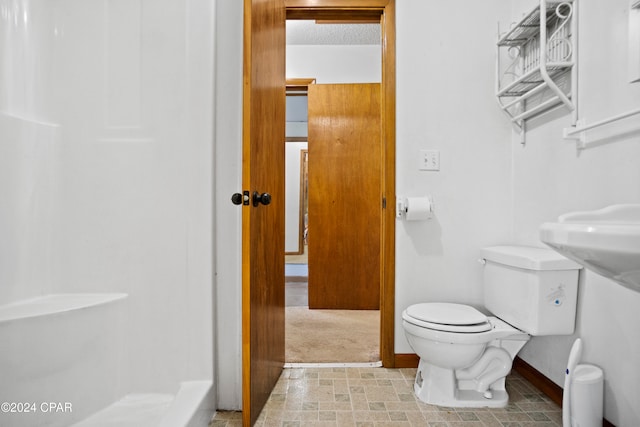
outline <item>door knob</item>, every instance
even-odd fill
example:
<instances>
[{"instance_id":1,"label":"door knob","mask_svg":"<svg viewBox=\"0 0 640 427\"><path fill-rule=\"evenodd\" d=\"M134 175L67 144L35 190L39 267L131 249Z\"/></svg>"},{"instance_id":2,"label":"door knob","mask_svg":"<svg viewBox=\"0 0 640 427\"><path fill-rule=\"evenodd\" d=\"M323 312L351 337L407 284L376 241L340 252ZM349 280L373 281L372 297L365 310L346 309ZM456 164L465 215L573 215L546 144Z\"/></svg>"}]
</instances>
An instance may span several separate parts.
<instances>
[{"instance_id":1,"label":"door knob","mask_svg":"<svg viewBox=\"0 0 640 427\"><path fill-rule=\"evenodd\" d=\"M244 191L241 195L241 193L234 193L231 198L232 203L236 205L249 205L249 193L248 191Z\"/></svg>"},{"instance_id":2,"label":"door knob","mask_svg":"<svg viewBox=\"0 0 640 427\"><path fill-rule=\"evenodd\" d=\"M257 207L260 203L264 205L270 205L272 196L268 193L264 193L260 194L260 193L254 191L253 196L253 207Z\"/></svg>"}]
</instances>

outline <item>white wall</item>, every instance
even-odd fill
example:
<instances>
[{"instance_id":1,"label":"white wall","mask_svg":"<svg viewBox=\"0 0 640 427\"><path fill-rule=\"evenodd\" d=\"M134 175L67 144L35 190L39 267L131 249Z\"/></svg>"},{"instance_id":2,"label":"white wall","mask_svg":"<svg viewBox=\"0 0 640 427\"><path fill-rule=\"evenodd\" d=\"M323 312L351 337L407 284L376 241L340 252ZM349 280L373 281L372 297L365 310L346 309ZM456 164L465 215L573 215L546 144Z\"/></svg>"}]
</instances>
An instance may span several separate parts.
<instances>
[{"instance_id":1,"label":"white wall","mask_svg":"<svg viewBox=\"0 0 640 427\"><path fill-rule=\"evenodd\" d=\"M480 307L482 303L481 269L478 261L480 247L508 243L511 239L510 126L501 114L494 97L494 60L497 18L510 16L503 1L426 2L418 0L396 2L397 12L397 195L402 196L419 196L431 194L436 210L433 219L419 222L396 222L396 306L395 353L413 353L404 336L401 314L406 307L416 302L445 301L467 303ZM419 149L440 150L440 172L418 171Z\"/></svg>"},{"instance_id":2,"label":"white wall","mask_svg":"<svg viewBox=\"0 0 640 427\"><path fill-rule=\"evenodd\" d=\"M242 313L241 294L241 209L230 202L231 194L242 191L242 137L243 17L243 2L235 0L217 0L216 5L216 26L215 43L216 59L215 82L216 86L215 111L215 174L216 292L216 329L218 408L232 410L241 408L242 380L241 318Z\"/></svg>"},{"instance_id":3,"label":"white wall","mask_svg":"<svg viewBox=\"0 0 640 427\"><path fill-rule=\"evenodd\" d=\"M381 47L377 45L288 45L287 49L286 64L286 78L316 78L316 83L375 83L381 81Z\"/></svg>"},{"instance_id":4,"label":"white wall","mask_svg":"<svg viewBox=\"0 0 640 427\"><path fill-rule=\"evenodd\" d=\"M513 164L514 236L517 243L539 245L538 228L541 223L556 220L559 214L577 210L592 210L619 203L640 203L640 120L638 116L589 132L587 147L583 150L576 150L576 143L562 139L562 128L570 126L570 115L565 110L531 121L524 146L513 140ZM631 291L593 273L583 271L580 282L576 332L572 337L534 337L521 352L521 357L557 383L563 385L565 368L570 348L576 337L581 337L585 347L582 361L602 366L605 376L605 418L619 426L640 425L640 388L640 370L637 365L640 354L640 334L639 323L640 293ZM627 57L628 0L579 0L579 28L579 117L590 123L640 107L640 84L628 84ZM513 1L515 18L537 3L525 5Z\"/></svg>"},{"instance_id":5,"label":"white wall","mask_svg":"<svg viewBox=\"0 0 640 427\"><path fill-rule=\"evenodd\" d=\"M122 392L175 391L180 380L213 379L213 176L213 11L209 1L197 0L128 1L64 0L53 3L45 1L1 2L3 17L0 99L1 118L0 191L3 206L0 221L0 303L49 293L98 292L127 292L125 371L120 379Z\"/></svg>"}]
</instances>

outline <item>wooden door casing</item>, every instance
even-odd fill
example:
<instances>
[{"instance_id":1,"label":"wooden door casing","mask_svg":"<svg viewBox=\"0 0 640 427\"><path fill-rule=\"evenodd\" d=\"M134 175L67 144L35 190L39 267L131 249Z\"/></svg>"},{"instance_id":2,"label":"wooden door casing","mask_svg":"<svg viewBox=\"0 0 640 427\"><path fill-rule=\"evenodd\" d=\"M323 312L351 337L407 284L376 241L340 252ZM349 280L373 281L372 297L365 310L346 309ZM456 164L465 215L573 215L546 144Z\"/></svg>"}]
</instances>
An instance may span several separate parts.
<instances>
[{"instance_id":1,"label":"wooden door casing","mask_svg":"<svg viewBox=\"0 0 640 427\"><path fill-rule=\"evenodd\" d=\"M388 206L393 206L395 200L396 170L395 166L396 128L396 25L395 0L285 0L287 19L325 19L339 21L366 20L364 21L379 20L381 27L382 49L382 100L383 118L382 122L384 145L383 153L384 175L384 195ZM380 349L383 367L409 367L413 364L404 364L403 359L396 357L394 349L395 333L395 210L387 208L383 213L382 274L381 293L380 297L381 345Z\"/></svg>"},{"instance_id":2,"label":"wooden door casing","mask_svg":"<svg viewBox=\"0 0 640 427\"><path fill-rule=\"evenodd\" d=\"M249 171L258 167L255 160L249 158L251 134L260 131L257 116L262 117L263 125L269 127L269 121L274 124L274 119L267 114L255 114L256 110L279 109L279 98L284 103L284 85L276 81L257 83L251 87L251 79L260 72L270 68L269 60L262 62L261 49L264 55L283 60L274 69L284 68L284 22L280 17L282 0L244 0L244 59L243 132L243 182L252 185ZM314 19L322 16L338 20L353 20L366 15L365 20L379 15L382 29L382 59L383 65L382 94L384 153L384 197L392 202L395 197L395 0L284 0L287 16L293 19ZM243 425L248 426L252 425L276 380L274 373L279 373L282 368L279 358L280 352L284 353L284 342L277 339L273 340L275 356L272 362L266 362L271 367L261 370L269 373L260 393L253 392L252 382L258 383L258 370L251 371L252 360L256 356L251 347L255 334L260 334L260 329L253 331L251 325L256 320L251 305L251 258L252 250L245 244L254 219L244 220L247 207L243 207L243 332ZM394 341L395 214L393 209L386 209L383 215L383 266L381 290L381 354L384 367L393 367L396 362L393 345ZM284 307L273 307L264 311L274 311L274 325L283 325ZM265 91L265 96L258 95L261 90ZM275 32L268 28L275 26ZM267 33L256 36L257 32Z\"/></svg>"}]
</instances>

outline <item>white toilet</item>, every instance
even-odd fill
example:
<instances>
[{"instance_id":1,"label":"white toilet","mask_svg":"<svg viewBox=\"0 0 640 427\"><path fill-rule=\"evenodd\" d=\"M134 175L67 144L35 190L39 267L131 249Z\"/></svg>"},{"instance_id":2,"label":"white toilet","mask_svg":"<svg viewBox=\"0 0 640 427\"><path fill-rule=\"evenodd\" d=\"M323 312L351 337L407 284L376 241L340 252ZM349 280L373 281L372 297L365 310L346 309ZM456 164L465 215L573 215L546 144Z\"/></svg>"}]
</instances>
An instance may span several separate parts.
<instances>
[{"instance_id":1,"label":"white toilet","mask_svg":"<svg viewBox=\"0 0 640 427\"><path fill-rule=\"evenodd\" d=\"M486 316L472 306L450 303L423 303L412 305L402 313L403 325L408 342L420 359L414 386L415 395L425 403L450 407L505 407L509 401L505 387L505 377L510 372L514 358L531 336L552 335L571 335L574 330L577 297L578 271L581 266L550 249L516 246L497 246L482 249L485 308L494 316Z\"/></svg>"}]
</instances>

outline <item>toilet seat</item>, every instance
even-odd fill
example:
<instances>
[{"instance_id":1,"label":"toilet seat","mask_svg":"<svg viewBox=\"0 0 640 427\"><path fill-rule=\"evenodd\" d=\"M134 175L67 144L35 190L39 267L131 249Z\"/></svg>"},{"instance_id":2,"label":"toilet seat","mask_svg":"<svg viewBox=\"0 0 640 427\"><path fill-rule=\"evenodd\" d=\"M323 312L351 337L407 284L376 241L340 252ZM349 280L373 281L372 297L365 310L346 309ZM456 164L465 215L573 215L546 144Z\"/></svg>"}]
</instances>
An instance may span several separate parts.
<instances>
[{"instance_id":1,"label":"toilet seat","mask_svg":"<svg viewBox=\"0 0 640 427\"><path fill-rule=\"evenodd\" d=\"M471 306L461 304L447 303L420 303L408 307L403 313L404 320L417 326L439 331L459 333L479 333L489 331L492 327L486 316Z\"/></svg>"}]
</instances>

